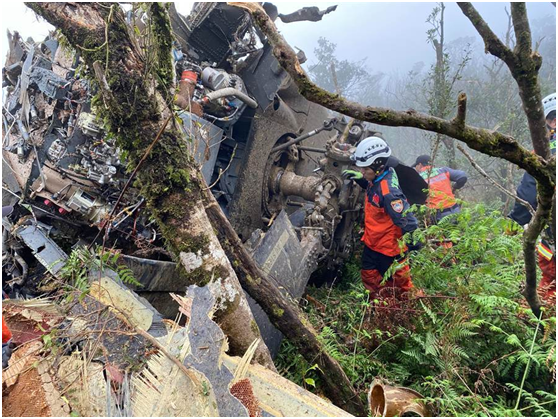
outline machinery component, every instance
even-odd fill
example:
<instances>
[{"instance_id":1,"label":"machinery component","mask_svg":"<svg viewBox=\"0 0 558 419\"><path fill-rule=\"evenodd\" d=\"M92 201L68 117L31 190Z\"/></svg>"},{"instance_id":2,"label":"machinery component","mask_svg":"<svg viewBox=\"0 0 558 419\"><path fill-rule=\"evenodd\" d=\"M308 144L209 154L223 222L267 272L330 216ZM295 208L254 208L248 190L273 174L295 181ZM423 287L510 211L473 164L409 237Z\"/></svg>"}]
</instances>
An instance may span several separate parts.
<instances>
[{"instance_id":1,"label":"machinery component","mask_svg":"<svg viewBox=\"0 0 558 419\"><path fill-rule=\"evenodd\" d=\"M206 67L201 74L201 78L204 86L210 89L215 90L219 90L224 89L229 87L233 88L237 88L238 90L245 91L244 85L241 78L234 74L230 74L223 70L218 70L211 67Z\"/></svg>"},{"instance_id":2,"label":"machinery component","mask_svg":"<svg viewBox=\"0 0 558 419\"><path fill-rule=\"evenodd\" d=\"M68 91L67 87L68 83L65 79L62 78L52 71L38 66L35 64L31 71L30 78L30 82L36 85L38 89L51 99L62 99L67 95Z\"/></svg>"},{"instance_id":3,"label":"machinery component","mask_svg":"<svg viewBox=\"0 0 558 419\"><path fill-rule=\"evenodd\" d=\"M425 403L421 401L424 397L419 393L411 389L403 387L397 387L386 385L376 379L372 384L368 395L368 399L371 415L377 417L396 417L409 416L430 417L431 413Z\"/></svg>"},{"instance_id":4,"label":"machinery component","mask_svg":"<svg viewBox=\"0 0 558 419\"><path fill-rule=\"evenodd\" d=\"M59 161L66 154L67 150L67 148L65 144L62 140L58 139L56 139L49 148L47 152L47 155L50 160L55 163Z\"/></svg>"},{"instance_id":5,"label":"machinery component","mask_svg":"<svg viewBox=\"0 0 558 419\"><path fill-rule=\"evenodd\" d=\"M193 100L196 89L196 85L198 78L197 72L187 70L182 72L181 79L179 83L179 90L175 101L178 106L184 110L189 111L200 117L203 115L203 108L198 102Z\"/></svg>"},{"instance_id":6,"label":"machinery component","mask_svg":"<svg viewBox=\"0 0 558 419\"><path fill-rule=\"evenodd\" d=\"M325 130L328 131L332 130L337 119L333 118L328 120L325 120L323 126L307 133L297 138L291 140L284 144L278 145L270 151L273 153L284 150L293 145L295 145L306 139L311 137Z\"/></svg>"},{"instance_id":7,"label":"machinery component","mask_svg":"<svg viewBox=\"0 0 558 419\"><path fill-rule=\"evenodd\" d=\"M95 115L91 113L81 112L78 118L77 122L77 126L81 129L84 134L94 137L101 133L102 129L95 121Z\"/></svg>"},{"instance_id":8,"label":"machinery component","mask_svg":"<svg viewBox=\"0 0 558 419\"><path fill-rule=\"evenodd\" d=\"M257 108L258 105L256 101L251 98L247 95L237 89L230 87L226 88L209 93L206 96L203 100L204 103L210 102L218 99L226 97L233 96L237 98L252 108Z\"/></svg>"},{"instance_id":9,"label":"machinery component","mask_svg":"<svg viewBox=\"0 0 558 419\"><path fill-rule=\"evenodd\" d=\"M68 199L67 206L72 209L78 211L86 216L86 218L94 224L100 223L110 212L111 208L98 198L92 196L81 189L77 189L75 193Z\"/></svg>"}]
</instances>

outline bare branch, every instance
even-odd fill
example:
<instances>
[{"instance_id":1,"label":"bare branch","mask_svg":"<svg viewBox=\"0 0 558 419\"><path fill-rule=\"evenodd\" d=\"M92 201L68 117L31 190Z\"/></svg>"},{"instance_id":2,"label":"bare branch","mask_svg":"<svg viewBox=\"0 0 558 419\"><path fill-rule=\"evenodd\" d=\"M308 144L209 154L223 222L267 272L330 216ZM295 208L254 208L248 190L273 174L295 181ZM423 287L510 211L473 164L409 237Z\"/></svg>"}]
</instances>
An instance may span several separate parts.
<instances>
[{"instance_id":1,"label":"bare branch","mask_svg":"<svg viewBox=\"0 0 558 419\"><path fill-rule=\"evenodd\" d=\"M469 161L474 168L493 185L498 189L508 196L519 202L527 208L533 217L535 215L535 211L530 203L520 198L513 192L509 191L497 182L486 173L482 167L477 164L472 156L464 149L462 145L457 144L457 148L462 152Z\"/></svg>"},{"instance_id":2,"label":"bare branch","mask_svg":"<svg viewBox=\"0 0 558 419\"><path fill-rule=\"evenodd\" d=\"M526 4L522 2L511 2L511 13L516 39L516 45L513 52L520 58L527 58L530 56L532 43L530 27L527 17Z\"/></svg>"},{"instance_id":3,"label":"bare branch","mask_svg":"<svg viewBox=\"0 0 558 419\"><path fill-rule=\"evenodd\" d=\"M542 97L538 77L538 71L542 63L542 58L538 53L531 50L531 34L525 4L521 3L512 3L511 8L512 20L516 37L516 46L512 52L492 31L473 6L469 3L458 3L458 5L474 26L483 39L488 52L504 61L517 83L524 110L526 114L534 150L541 157L548 159L550 155L550 150L542 107Z\"/></svg>"},{"instance_id":4,"label":"bare branch","mask_svg":"<svg viewBox=\"0 0 558 419\"><path fill-rule=\"evenodd\" d=\"M467 97L465 93L461 92L458 97L457 112L456 117L451 121L462 126L465 126L466 114L467 101Z\"/></svg>"}]
</instances>

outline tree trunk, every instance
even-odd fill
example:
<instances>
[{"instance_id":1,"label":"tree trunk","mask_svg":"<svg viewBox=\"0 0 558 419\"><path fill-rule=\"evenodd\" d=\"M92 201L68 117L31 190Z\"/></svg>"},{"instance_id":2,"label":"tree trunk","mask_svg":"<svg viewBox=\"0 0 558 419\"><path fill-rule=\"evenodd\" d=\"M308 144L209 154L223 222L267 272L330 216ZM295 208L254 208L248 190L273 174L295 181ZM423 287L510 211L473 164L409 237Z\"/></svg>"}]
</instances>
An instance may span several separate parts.
<instances>
[{"instance_id":1,"label":"tree trunk","mask_svg":"<svg viewBox=\"0 0 558 419\"><path fill-rule=\"evenodd\" d=\"M168 247L180 260L182 273L192 283L201 285L210 284L219 302L215 316L229 340L231 354L242 356L254 340L261 336L237 277L218 240L213 231L202 202L202 178L197 165L188 154L182 132L171 113L175 77L171 54L172 34L167 11L158 3L150 4L150 28L155 40L155 48L144 53L131 35L120 6L112 3L26 3L29 7L59 29L80 54L90 69L97 63L97 82L101 93L92 102L97 114L104 119L106 129L116 137L118 145L126 154L131 168L135 167L169 117L172 122L167 125L159 139L143 163L142 169L138 173L138 183ZM261 342L254 359L273 370L273 362L265 344ZM148 61L158 63L151 70L145 67Z\"/></svg>"}]
</instances>

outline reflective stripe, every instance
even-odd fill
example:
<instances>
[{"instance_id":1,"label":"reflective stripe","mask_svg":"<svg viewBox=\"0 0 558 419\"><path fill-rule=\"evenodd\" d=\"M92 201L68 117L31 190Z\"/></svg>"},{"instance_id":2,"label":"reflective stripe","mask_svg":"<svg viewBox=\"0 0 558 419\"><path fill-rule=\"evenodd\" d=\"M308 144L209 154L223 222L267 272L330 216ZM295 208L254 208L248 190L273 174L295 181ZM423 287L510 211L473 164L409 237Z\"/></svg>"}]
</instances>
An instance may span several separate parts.
<instances>
[{"instance_id":1,"label":"reflective stripe","mask_svg":"<svg viewBox=\"0 0 558 419\"><path fill-rule=\"evenodd\" d=\"M380 183L382 195L385 196L389 194L390 192L389 190L389 186L387 180L383 179Z\"/></svg>"},{"instance_id":2,"label":"reflective stripe","mask_svg":"<svg viewBox=\"0 0 558 419\"><path fill-rule=\"evenodd\" d=\"M550 260L552 259L553 255L552 251L541 242L539 242L537 246L537 250L539 254L545 258L545 259Z\"/></svg>"}]
</instances>

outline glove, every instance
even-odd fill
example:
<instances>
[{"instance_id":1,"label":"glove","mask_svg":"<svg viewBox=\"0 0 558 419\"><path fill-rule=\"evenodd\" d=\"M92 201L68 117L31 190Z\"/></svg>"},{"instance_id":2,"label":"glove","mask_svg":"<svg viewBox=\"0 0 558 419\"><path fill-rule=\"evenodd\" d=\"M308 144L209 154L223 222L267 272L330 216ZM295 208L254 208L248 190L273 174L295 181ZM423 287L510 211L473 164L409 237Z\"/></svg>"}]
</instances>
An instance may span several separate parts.
<instances>
[{"instance_id":1,"label":"glove","mask_svg":"<svg viewBox=\"0 0 558 419\"><path fill-rule=\"evenodd\" d=\"M348 170L344 170L342 173L342 174L346 179L353 180L358 180L363 179L363 175L360 171Z\"/></svg>"},{"instance_id":2,"label":"glove","mask_svg":"<svg viewBox=\"0 0 558 419\"><path fill-rule=\"evenodd\" d=\"M417 241L417 242L413 244L411 243L407 244L408 250L410 252L414 252L418 251L423 247L423 243L419 241Z\"/></svg>"}]
</instances>

